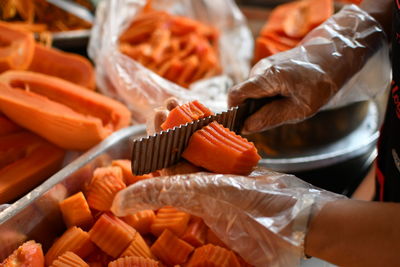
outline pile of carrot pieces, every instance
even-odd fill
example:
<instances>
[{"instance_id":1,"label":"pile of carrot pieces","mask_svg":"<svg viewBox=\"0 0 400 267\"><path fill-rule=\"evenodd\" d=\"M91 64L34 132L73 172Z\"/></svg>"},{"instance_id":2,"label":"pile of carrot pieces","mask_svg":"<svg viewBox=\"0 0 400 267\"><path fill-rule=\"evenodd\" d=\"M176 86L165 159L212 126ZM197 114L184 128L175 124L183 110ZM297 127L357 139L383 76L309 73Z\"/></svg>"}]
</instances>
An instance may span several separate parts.
<instances>
[{"instance_id":1,"label":"pile of carrot pieces","mask_svg":"<svg viewBox=\"0 0 400 267\"><path fill-rule=\"evenodd\" d=\"M17 249L0 265L7 267L17 259L26 266L72 266L76 267L83 266L185 266L189 267L214 266L229 267L250 266L238 255L230 250L226 246L207 226L202 219L179 210L173 207L164 207L157 210L145 210L119 218L115 216L109 211L115 194L127 186L142 179L162 175L163 170L141 177L131 175L129 160L114 160L110 166L97 168L94 172L91 180L84 191L76 193L59 203L60 210L67 230L56 240L44 255L40 244L36 243L32 240L25 243ZM175 173L186 172L188 163L181 163L180 167L174 169ZM23 257L29 253L30 257ZM190 168L195 171L195 167Z\"/></svg>"},{"instance_id":2,"label":"pile of carrot pieces","mask_svg":"<svg viewBox=\"0 0 400 267\"><path fill-rule=\"evenodd\" d=\"M300 0L280 5L272 11L267 21L256 40L255 46L254 63L256 63L260 60L271 55L291 49L298 45L303 38L313 29L318 26L330 17L334 10L334 0Z\"/></svg>"},{"instance_id":3,"label":"pile of carrot pieces","mask_svg":"<svg viewBox=\"0 0 400 267\"><path fill-rule=\"evenodd\" d=\"M123 32L119 38L119 48L121 52L142 64L144 66L161 76L177 84L186 88L192 83L198 80L211 77L221 73L221 67L219 59L218 42L219 33L215 28L185 17L172 15L164 11L157 11L148 7L138 14L129 27Z\"/></svg>"},{"instance_id":4,"label":"pile of carrot pieces","mask_svg":"<svg viewBox=\"0 0 400 267\"><path fill-rule=\"evenodd\" d=\"M79 55L64 52L35 43L33 34L10 23L0 22L0 175L0 204L14 200L39 184L58 170L61 166L64 156L65 150L85 150L97 144L113 132L129 125L131 116L130 111L121 103L95 92L95 73L92 64L85 58Z\"/></svg>"}]
</instances>

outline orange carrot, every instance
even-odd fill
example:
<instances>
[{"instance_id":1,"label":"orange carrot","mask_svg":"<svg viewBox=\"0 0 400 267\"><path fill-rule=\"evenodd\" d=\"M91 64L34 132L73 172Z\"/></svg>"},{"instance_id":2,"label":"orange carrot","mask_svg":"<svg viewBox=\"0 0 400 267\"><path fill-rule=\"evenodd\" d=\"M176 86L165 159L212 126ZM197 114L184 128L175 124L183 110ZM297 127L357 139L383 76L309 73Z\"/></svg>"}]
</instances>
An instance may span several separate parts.
<instances>
[{"instance_id":1,"label":"orange carrot","mask_svg":"<svg viewBox=\"0 0 400 267\"><path fill-rule=\"evenodd\" d=\"M108 211L112 204L114 197L118 192L126 187L125 183L123 181L122 172L120 167L105 167L97 168L94 172L93 177L89 185L86 193L87 201L90 207L97 210L102 211Z\"/></svg>"},{"instance_id":2,"label":"orange carrot","mask_svg":"<svg viewBox=\"0 0 400 267\"><path fill-rule=\"evenodd\" d=\"M120 167L121 168L124 182L128 185L130 185L136 182L141 180L151 178L156 174L152 173L140 176L136 176L132 174L131 163L131 161L130 160L126 160L122 159L120 160L113 160L112 162L112 166Z\"/></svg>"},{"instance_id":3,"label":"orange carrot","mask_svg":"<svg viewBox=\"0 0 400 267\"><path fill-rule=\"evenodd\" d=\"M227 247L215 234L211 229L207 229L206 239L206 243L208 244L212 244L220 247L224 247L227 248Z\"/></svg>"},{"instance_id":4,"label":"orange carrot","mask_svg":"<svg viewBox=\"0 0 400 267\"><path fill-rule=\"evenodd\" d=\"M226 267L239 267L241 266L236 256L233 252L221 247L215 246L211 244L206 245L196 249L195 250L188 263L186 266L189 267L215 266Z\"/></svg>"},{"instance_id":5,"label":"orange carrot","mask_svg":"<svg viewBox=\"0 0 400 267\"><path fill-rule=\"evenodd\" d=\"M89 60L84 57L77 54L69 53L43 46L36 43L33 59L28 69L31 71L38 72L49 75L58 77L92 90L95 90L95 74L94 69Z\"/></svg>"},{"instance_id":6,"label":"orange carrot","mask_svg":"<svg viewBox=\"0 0 400 267\"><path fill-rule=\"evenodd\" d=\"M150 228L155 219L156 216L153 210L144 210L142 211L136 212L135 214L131 214L126 216L122 218L125 222L131 226L141 234L145 234L150 232Z\"/></svg>"},{"instance_id":7,"label":"orange carrot","mask_svg":"<svg viewBox=\"0 0 400 267\"><path fill-rule=\"evenodd\" d=\"M56 240L48 251L45 256L46 265L49 266L61 255L67 251L70 251L78 255L79 257L84 258L90 254L95 248L93 244L90 240L89 234L81 229L77 227L73 226L66 231L60 238Z\"/></svg>"},{"instance_id":8,"label":"orange carrot","mask_svg":"<svg viewBox=\"0 0 400 267\"><path fill-rule=\"evenodd\" d=\"M0 266L5 267L14 267L18 266L29 267L44 267L44 258L42 249L41 245L32 240L31 240L24 243L19 247L0 264Z\"/></svg>"},{"instance_id":9,"label":"orange carrot","mask_svg":"<svg viewBox=\"0 0 400 267\"><path fill-rule=\"evenodd\" d=\"M14 69L23 70L27 69L32 60L34 52L34 39L33 34L27 31L22 30L8 23L4 22L0 22L0 73L10 69Z\"/></svg>"},{"instance_id":10,"label":"orange carrot","mask_svg":"<svg viewBox=\"0 0 400 267\"><path fill-rule=\"evenodd\" d=\"M127 248L134 238L137 233L134 229L121 220L114 216L105 213L98 219L92 228L89 232L90 238L100 249L112 257L116 258Z\"/></svg>"},{"instance_id":11,"label":"orange carrot","mask_svg":"<svg viewBox=\"0 0 400 267\"><path fill-rule=\"evenodd\" d=\"M59 205L65 223L67 227L76 226L83 227L87 227L92 223L93 219L89 206L82 192L79 192L75 194L60 202Z\"/></svg>"},{"instance_id":12,"label":"orange carrot","mask_svg":"<svg viewBox=\"0 0 400 267\"><path fill-rule=\"evenodd\" d=\"M291 49L292 47L286 45L274 40L267 37L258 37L256 40L255 48L254 63L255 63L264 58L268 57L277 53L285 51Z\"/></svg>"},{"instance_id":13,"label":"orange carrot","mask_svg":"<svg viewBox=\"0 0 400 267\"><path fill-rule=\"evenodd\" d=\"M212 122L211 124L195 132L191 137L188 145L182 154L182 157L197 166L200 166L210 171L217 173L241 174L245 175L250 173L255 165L256 166L260 158L253 143L229 130L216 122Z\"/></svg>"},{"instance_id":14,"label":"orange carrot","mask_svg":"<svg viewBox=\"0 0 400 267\"><path fill-rule=\"evenodd\" d=\"M152 246L151 251L155 256L168 265L173 265L182 264L186 262L190 253L195 249L190 245L184 241L180 239L170 231L166 228L163 232Z\"/></svg>"},{"instance_id":15,"label":"orange carrot","mask_svg":"<svg viewBox=\"0 0 400 267\"><path fill-rule=\"evenodd\" d=\"M15 199L33 188L58 171L61 166L64 156L64 151L43 139L29 132L24 131L0 137L0 204Z\"/></svg>"},{"instance_id":16,"label":"orange carrot","mask_svg":"<svg viewBox=\"0 0 400 267\"><path fill-rule=\"evenodd\" d=\"M207 117L214 114L214 113L207 108L196 100L185 104L178 106L171 110L165 122L161 126L162 129L165 130L196 120Z\"/></svg>"},{"instance_id":17,"label":"orange carrot","mask_svg":"<svg viewBox=\"0 0 400 267\"><path fill-rule=\"evenodd\" d=\"M185 232L182 237L182 239L190 244L195 247L198 247L204 245L205 243L207 232L207 227L201 218L196 217L192 216L187 228Z\"/></svg>"},{"instance_id":18,"label":"orange carrot","mask_svg":"<svg viewBox=\"0 0 400 267\"><path fill-rule=\"evenodd\" d=\"M113 258L101 250L100 248L96 247L95 250L86 257L84 259L89 265L91 267L99 267L108 266L109 262L110 262L114 259Z\"/></svg>"},{"instance_id":19,"label":"orange carrot","mask_svg":"<svg viewBox=\"0 0 400 267\"><path fill-rule=\"evenodd\" d=\"M182 212L172 207L164 207L159 209L155 218L150 228L152 235L159 236L166 228L178 236L181 236L185 231L190 218L190 216L188 213Z\"/></svg>"},{"instance_id":20,"label":"orange carrot","mask_svg":"<svg viewBox=\"0 0 400 267\"><path fill-rule=\"evenodd\" d=\"M130 112L124 105L103 95L96 93L62 79L38 73L23 71L9 71L0 75L0 109L5 115L18 124L34 132L61 147L68 149L85 150L101 141L114 131L127 126L130 122Z\"/></svg>"},{"instance_id":21,"label":"orange carrot","mask_svg":"<svg viewBox=\"0 0 400 267\"><path fill-rule=\"evenodd\" d=\"M140 233L137 232L134 238L130 244L127 248L120 256L120 257L131 256L135 256L152 259L156 259L155 258L151 252L149 247L140 234Z\"/></svg>"},{"instance_id":22,"label":"orange carrot","mask_svg":"<svg viewBox=\"0 0 400 267\"><path fill-rule=\"evenodd\" d=\"M123 257L109 263L108 267L135 267L133 266L142 267L158 267L160 266L158 262L154 260L144 258L140 257L131 256L129 257Z\"/></svg>"},{"instance_id":23,"label":"orange carrot","mask_svg":"<svg viewBox=\"0 0 400 267\"><path fill-rule=\"evenodd\" d=\"M70 251L67 251L61 255L55 260L53 262L51 266L52 267L89 267L89 265L77 255L74 253Z\"/></svg>"},{"instance_id":24,"label":"orange carrot","mask_svg":"<svg viewBox=\"0 0 400 267\"><path fill-rule=\"evenodd\" d=\"M4 115L0 114L0 137L3 136L10 134L15 133L22 130L23 129L11 121L6 117Z\"/></svg>"}]
</instances>

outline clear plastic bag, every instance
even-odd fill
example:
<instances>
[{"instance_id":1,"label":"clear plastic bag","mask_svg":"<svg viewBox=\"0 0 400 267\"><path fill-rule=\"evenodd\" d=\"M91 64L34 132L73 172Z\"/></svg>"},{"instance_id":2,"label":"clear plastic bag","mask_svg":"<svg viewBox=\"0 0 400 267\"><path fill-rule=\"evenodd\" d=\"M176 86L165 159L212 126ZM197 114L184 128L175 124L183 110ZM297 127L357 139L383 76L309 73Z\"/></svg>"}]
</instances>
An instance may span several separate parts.
<instances>
[{"instance_id":1,"label":"clear plastic bag","mask_svg":"<svg viewBox=\"0 0 400 267\"><path fill-rule=\"evenodd\" d=\"M185 102L197 99L215 111L225 110L227 106L227 91L233 84L246 78L249 72L253 46L252 36L244 17L233 0L152 0L152 6L156 9L165 10L173 14L189 17L216 27L220 32L219 48L223 74L210 79L202 80L192 84L189 91L161 77L134 60L119 52L118 45L118 37L128 26L145 4L146 0L110 0L100 3L96 15L96 21L93 28L88 49L89 54L96 64L97 84L102 93L118 99L126 104L132 110L134 121L142 123L146 120L146 116L155 108L161 105L166 98L173 96Z\"/></svg>"}]
</instances>

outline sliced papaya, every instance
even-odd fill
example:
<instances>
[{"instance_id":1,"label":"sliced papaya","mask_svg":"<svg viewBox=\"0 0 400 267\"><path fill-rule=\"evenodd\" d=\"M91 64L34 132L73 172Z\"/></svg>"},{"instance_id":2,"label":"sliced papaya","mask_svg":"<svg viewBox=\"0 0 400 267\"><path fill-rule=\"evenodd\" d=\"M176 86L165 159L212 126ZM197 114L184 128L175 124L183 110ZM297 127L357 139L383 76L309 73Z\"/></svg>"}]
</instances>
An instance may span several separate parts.
<instances>
[{"instance_id":1,"label":"sliced papaya","mask_svg":"<svg viewBox=\"0 0 400 267\"><path fill-rule=\"evenodd\" d=\"M13 267L17 266L32 267L44 267L44 257L41 245L32 240L26 242L19 247L7 258L0 264L0 266L5 267Z\"/></svg>"},{"instance_id":2,"label":"sliced papaya","mask_svg":"<svg viewBox=\"0 0 400 267\"><path fill-rule=\"evenodd\" d=\"M194 252L186 266L189 267L215 266L226 267L239 267L241 266L236 256L233 252L221 247L215 246L211 244L207 244L207 245L197 248Z\"/></svg>"}]
</instances>

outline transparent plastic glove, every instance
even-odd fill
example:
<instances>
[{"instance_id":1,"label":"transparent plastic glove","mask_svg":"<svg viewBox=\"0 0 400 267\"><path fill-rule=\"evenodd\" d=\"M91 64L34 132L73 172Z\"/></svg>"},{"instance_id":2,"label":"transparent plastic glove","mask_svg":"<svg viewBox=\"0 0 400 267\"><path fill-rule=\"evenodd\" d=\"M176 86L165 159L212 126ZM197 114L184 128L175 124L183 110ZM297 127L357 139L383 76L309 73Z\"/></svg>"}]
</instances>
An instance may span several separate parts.
<instances>
[{"instance_id":1,"label":"transparent plastic glove","mask_svg":"<svg viewBox=\"0 0 400 267\"><path fill-rule=\"evenodd\" d=\"M299 46L291 50L271 56L260 61L254 66L248 80L233 87L229 93L229 106L235 106L241 104L247 99L255 99L266 98L271 100L245 121L243 133L259 132L286 123L295 123L313 115L321 109L333 108L343 106L353 102L370 99L384 91L390 83L390 65L387 40L384 32L376 20L355 5L346 7L308 34Z\"/></svg>"},{"instance_id":2,"label":"transparent plastic glove","mask_svg":"<svg viewBox=\"0 0 400 267\"><path fill-rule=\"evenodd\" d=\"M260 168L253 172L250 177L204 173L199 173L155 178L141 181L118 193L114 200L112 211L118 216L123 216L144 209L155 209L165 206L173 206L191 214L201 217L204 221L226 245L241 255L247 262L256 266L296 266L299 262L303 252L303 245L309 219L315 214L328 202L343 198L338 195L316 188L291 175L276 173Z\"/></svg>"}]
</instances>

